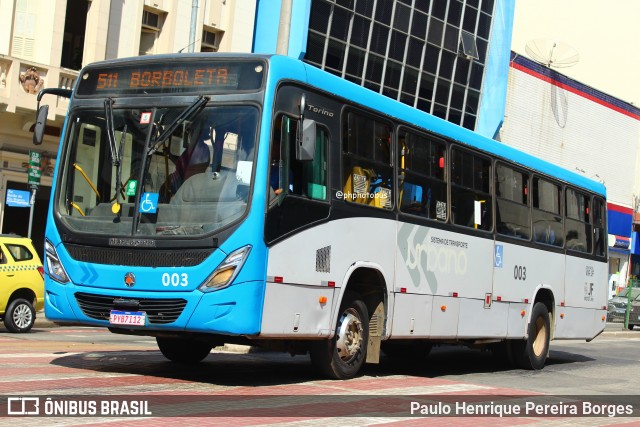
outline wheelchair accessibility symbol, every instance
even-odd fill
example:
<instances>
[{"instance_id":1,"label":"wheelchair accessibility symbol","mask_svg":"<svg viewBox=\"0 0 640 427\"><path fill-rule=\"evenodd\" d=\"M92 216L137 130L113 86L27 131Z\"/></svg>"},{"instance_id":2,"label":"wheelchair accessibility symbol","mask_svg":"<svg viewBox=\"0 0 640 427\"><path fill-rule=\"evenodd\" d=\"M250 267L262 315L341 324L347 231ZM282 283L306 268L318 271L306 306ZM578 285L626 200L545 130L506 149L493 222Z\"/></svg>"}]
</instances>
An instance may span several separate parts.
<instances>
[{"instance_id":1,"label":"wheelchair accessibility symbol","mask_svg":"<svg viewBox=\"0 0 640 427\"><path fill-rule=\"evenodd\" d=\"M495 246L494 267L497 268L503 268L503 264L504 260L503 261L504 255L503 246L501 245L497 245Z\"/></svg>"},{"instance_id":2,"label":"wheelchair accessibility symbol","mask_svg":"<svg viewBox=\"0 0 640 427\"><path fill-rule=\"evenodd\" d=\"M153 214L157 212L158 203L159 197L159 193L149 193L145 192L142 197L139 207L139 213Z\"/></svg>"}]
</instances>

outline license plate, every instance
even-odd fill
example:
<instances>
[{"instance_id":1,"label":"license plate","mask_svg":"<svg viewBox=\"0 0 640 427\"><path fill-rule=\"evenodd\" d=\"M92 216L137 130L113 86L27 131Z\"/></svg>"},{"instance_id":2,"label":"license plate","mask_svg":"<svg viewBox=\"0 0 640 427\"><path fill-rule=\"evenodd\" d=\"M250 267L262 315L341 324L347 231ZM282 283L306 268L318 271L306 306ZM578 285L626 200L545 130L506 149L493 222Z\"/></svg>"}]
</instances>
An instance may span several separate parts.
<instances>
[{"instance_id":1,"label":"license plate","mask_svg":"<svg viewBox=\"0 0 640 427\"><path fill-rule=\"evenodd\" d=\"M109 323L115 325L143 326L145 326L146 322L146 312L133 312L113 310L110 313Z\"/></svg>"}]
</instances>

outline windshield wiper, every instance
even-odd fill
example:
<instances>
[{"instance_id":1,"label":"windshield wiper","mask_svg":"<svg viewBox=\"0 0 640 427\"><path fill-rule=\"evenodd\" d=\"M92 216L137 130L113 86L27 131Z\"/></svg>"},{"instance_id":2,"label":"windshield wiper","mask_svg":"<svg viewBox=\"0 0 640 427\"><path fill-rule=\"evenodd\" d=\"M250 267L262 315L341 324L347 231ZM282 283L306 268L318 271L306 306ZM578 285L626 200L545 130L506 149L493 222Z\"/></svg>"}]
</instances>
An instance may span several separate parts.
<instances>
[{"instance_id":1,"label":"windshield wiper","mask_svg":"<svg viewBox=\"0 0 640 427\"><path fill-rule=\"evenodd\" d=\"M105 107L106 129L107 137L109 144L112 164L116 169L115 196L115 203L112 210L116 213L119 213L120 209L118 197L122 189L121 177L122 163L121 161L124 142L126 138L127 128L126 123L121 135L120 143L118 145L115 139L115 131L113 121L113 106L114 100L111 98L107 98L104 103Z\"/></svg>"},{"instance_id":2,"label":"windshield wiper","mask_svg":"<svg viewBox=\"0 0 640 427\"><path fill-rule=\"evenodd\" d=\"M196 100L179 115L169 126L165 127L162 133L153 141L153 145L147 150L147 157L157 151L160 146L164 143L183 122L193 117L202 110L210 98L205 96L199 96Z\"/></svg>"}]
</instances>

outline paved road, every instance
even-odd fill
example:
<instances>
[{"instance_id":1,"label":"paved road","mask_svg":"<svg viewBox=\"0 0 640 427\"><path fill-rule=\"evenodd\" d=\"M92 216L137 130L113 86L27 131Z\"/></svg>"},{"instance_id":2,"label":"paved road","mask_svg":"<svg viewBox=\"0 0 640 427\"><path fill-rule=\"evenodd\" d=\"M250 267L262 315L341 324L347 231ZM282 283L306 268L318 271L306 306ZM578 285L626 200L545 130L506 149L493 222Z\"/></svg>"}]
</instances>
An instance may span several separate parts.
<instances>
[{"instance_id":1,"label":"paved road","mask_svg":"<svg viewBox=\"0 0 640 427\"><path fill-rule=\"evenodd\" d=\"M606 333L591 343L569 342L553 342L548 366L542 371L534 372L503 368L487 354L460 348L438 347L431 356L420 364L388 361L379 366L369 366L362 377L347 381L331 381L320 379L310 367L307 357L267 353L237 353L244 348L216 350L200 365L180 366L166 361L150 338L114 335L101 328L42 328L40 323L31 334L17 335L0 332L0 396L38 396L42 409L47 398L58 403L75 399L88 405L93 401L98 414L87 418L75 417L49 418L11 417L11 426L54 425L176 425L177 419L168 417L188 414L189 418L180 418L180 425L263 425L272 424L292 426L369 425L492 425L640 425L639 418L590 418L562 417L538 418L535 412L516 418L452 418L431 415L428 419L411 417L412 401L426 410L436 410L448 407L461 414L454 405L466 402L491 411L510 409L527 402L537 405L551 400L541 394L610 394L619 383L628 389L624 393L640 395L640 384L631 373L640 371L637 349L640 345L640 331L629 332L610 327ZM99 417L100 404L106 399L115 401L112 414L128 415L123 410L125 404L129 413L135 401L147 402L145 409L153 414L143 418L113 418ZM2 407L4 402L0 399L0 414L6 414Z\"/></svg>"}]
</instances>

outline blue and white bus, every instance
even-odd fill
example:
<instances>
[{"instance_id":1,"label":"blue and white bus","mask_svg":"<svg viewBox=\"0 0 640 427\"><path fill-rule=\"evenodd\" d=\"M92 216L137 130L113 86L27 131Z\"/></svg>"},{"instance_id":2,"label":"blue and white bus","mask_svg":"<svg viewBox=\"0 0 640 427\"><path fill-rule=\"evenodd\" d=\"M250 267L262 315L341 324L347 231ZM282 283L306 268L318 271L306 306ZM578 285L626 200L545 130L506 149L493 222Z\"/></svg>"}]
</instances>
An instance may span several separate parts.
<instances>
[{"instance_id":1,"label":"blue and white bus","mask_svg":"<svg viewBox=\"0 0 640 427\"><path fill-rule=\"evenodd\" d=\"M48 89L40 92L71 97L60 145L46 231L46 316L55 322L108 327L114 333L154 336L162 353L173 362L195 362L204 359L213 347L229 343L256 345L310 356L313 363L327 376L340 379L356 376L365 362L377 364L383 351L388 357L423 357L435 343L454 343L488 346L522 368L542 369L552 339L594 339L605 327L607 292L606 197L605 186L329 74L300 61L281 56L184 54L142 57L94 63L81 70L74 90ZM34 141L40 142L47 106L41 106Z\"/></svg>"}]
</instances>

